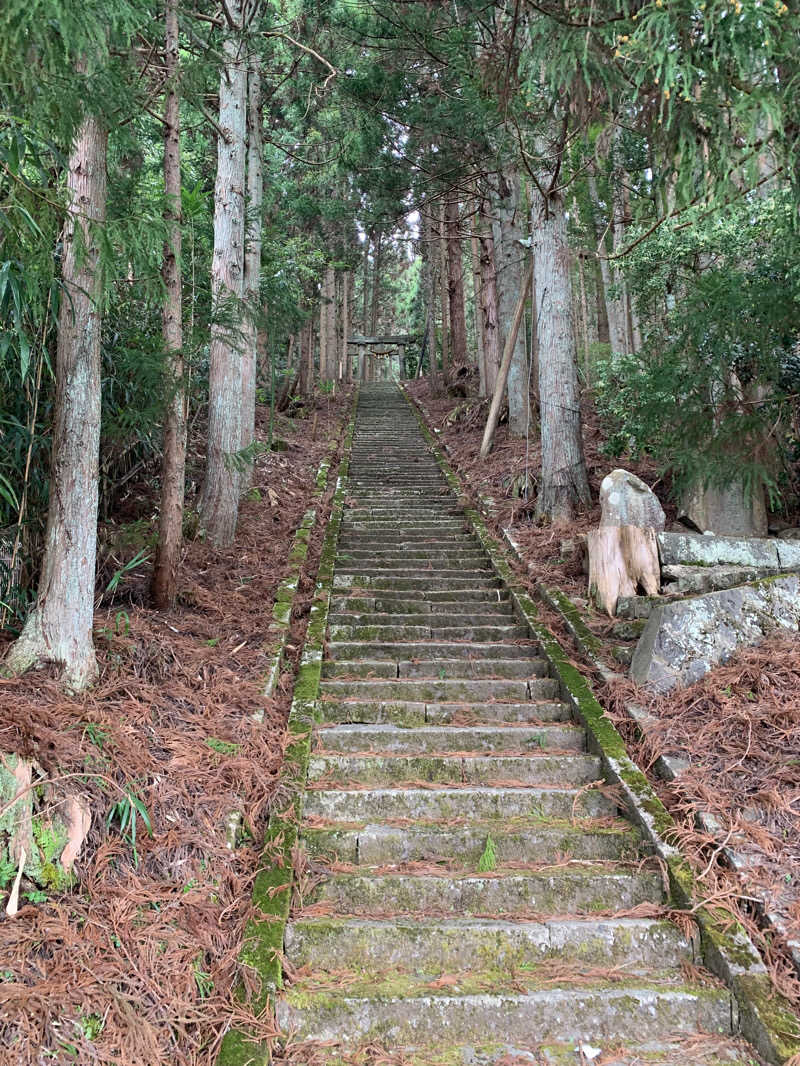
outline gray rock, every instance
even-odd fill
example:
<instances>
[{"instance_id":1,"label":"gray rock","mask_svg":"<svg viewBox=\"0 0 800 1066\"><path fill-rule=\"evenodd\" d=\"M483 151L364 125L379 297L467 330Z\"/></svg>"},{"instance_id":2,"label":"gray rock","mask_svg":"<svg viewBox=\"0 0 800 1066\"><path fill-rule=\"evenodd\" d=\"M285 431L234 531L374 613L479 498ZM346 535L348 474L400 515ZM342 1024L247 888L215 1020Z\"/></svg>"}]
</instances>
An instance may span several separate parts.
<instances>
[{"instance_id":1,"label":"gray rock","mask_svg":"<svg viewBox=\"0 0 800 1066\"><path fill-rule=\"evenodd\" d=\"M779 538L783 540L800 540L800 528L794 527L782 529L778 534Z\"/></svg>"},{"instance_id":2,"label":"gray rock","mask_svg":"<svg viewBox=\"0 0 800 1066\"><path fill-rule=\"evenodd\" d=\"M657 498L644 481L633 474L622 469L616 469L607 475L601 484L600 491L601 514L600 527L630 525L662 531L665 527L665 514Z\"/></svg>"},{"instance_id":3,"label":"gray rock","mask_svg":"<svg viewBox=\"0 0 800 1066\"><path fill-rule=\"evenodd\" d=\"M732 565L696 566L674 564L662 566L662 581L666 590L672 592L676 591L685 594L695 594L721 590L758 580L776 572L775 568L744 567Z\"/></svg>"},{"instance_id":4,"label":"gray rock","mask_svg":"<svg viewBox=\"0 0 800 1066\"><path fill-rule=\"evenodd\" d=\"M690 684L702 677L717 664L727 662L740 646L757 644L775 628L797 629L800 622L800 576L766 578L759 582L668 604L653 611L634 654L630 674L633 679L661 691Z\"/></svg>"},{"instance_id":5,"label":"gray rock","mask_svg":"<svg viewBox=\"0 0 800 1066\"><path fill-rule=\"evenodd\" d=\"M778 555L780 570L800 570L800 541L792 539L777 539L775 543Z\"/></svg>"},{"instance_id":6,"label":"gray rock","mask_svg":"<svg viewBox=\"0 0 800 1066\"><path fill-rule=\"evenodd\" d=\"M746 494L742 483L735 483L725 488L697 485L682 497L678 518L701 531L709 530L720 536L755 537L765 537L767 533L767 514L763 487Z\"/></svg>"},{"instance_id":7,"label":"gray rock","mask_svg":"<svg viewBox=\"0 0 800 1066\"><path fill-rule=\"evenodd\" d=\"M714 566L722 564L776 570L780 569L777 541L764 538L739 538L693 534L659 533L657 538L662 568L675 565Z\"/></svg>"}]
</instances>

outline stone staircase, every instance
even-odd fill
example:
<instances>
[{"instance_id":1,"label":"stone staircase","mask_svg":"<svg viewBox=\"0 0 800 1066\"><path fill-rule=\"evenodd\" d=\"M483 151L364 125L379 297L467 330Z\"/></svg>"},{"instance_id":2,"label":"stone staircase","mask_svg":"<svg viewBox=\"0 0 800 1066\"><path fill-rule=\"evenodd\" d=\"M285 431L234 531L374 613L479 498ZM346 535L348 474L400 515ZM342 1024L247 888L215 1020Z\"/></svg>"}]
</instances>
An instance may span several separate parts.
<instances>
[{"instance_id":1,"label":"stone staircase","mask_svg":"<svg viewBox=\"0 0 800 1066\"><path fill-rule=\"evenodd\" d=\"M315 733L305 805L296 905L284 939L289 982L276 1007L280 1030L307 1050L292 1062L515 1063L618 1063L753 1063L731 1038L736 1014L729 992L700 971L695 941L664 917L663 878L603 782L599 760L586 752L584 731L572 723L547 669L448 488L400 389L384 384L362 387L332 597L328 650L322 684L323 723ZM365 1046L386 1049L399 1058L350 1058Z\"/></svg>"}]
</instances>

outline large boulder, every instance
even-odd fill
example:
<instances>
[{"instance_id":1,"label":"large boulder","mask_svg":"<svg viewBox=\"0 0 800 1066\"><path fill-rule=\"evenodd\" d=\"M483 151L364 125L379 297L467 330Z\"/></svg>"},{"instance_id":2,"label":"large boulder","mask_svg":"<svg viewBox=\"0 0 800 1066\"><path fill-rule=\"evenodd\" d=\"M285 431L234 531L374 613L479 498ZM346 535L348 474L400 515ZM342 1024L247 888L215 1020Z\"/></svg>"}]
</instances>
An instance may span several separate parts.
<instances>
[{"instance_id":1,"label":"large boulder","mask_svg":"<svg viewBox=\"0 0 800 1066\"><path fill-rule=\"evenodd\" d=\"M792 575L768 578L751 584L667 604L654 610L651 614L633 657L630 674L636 682L664 691L697 681L718 664L727 662L739 646L756 644L777 627L797 630L800 623L800 577Z\"/></svg>"},{"instance_id":2,"label":"large boulder","mask_svg":"<svg viewBox=\"0 0 800 1066\"><path fill-rule=\"evenodd\" d=\"M601 484L600 491L601 514L600 527L636 526L640 528L651 528L659 532L665 529L665 514L657 498L645 482L633 474L623 469L616 469L607 475Z\"/></svg>"},{"instance_id":3,"label":"large boulder","mask_svg":"<svg viewBox=\"0 0 800 1066\"><path fill-rule=\"evenodd\" d=\"M697 484L683 495L678 518L702 532L709 531L721 536L750 537L767 537L768 523L764 489L760 486L746 491L741 481L724 488L712 485Z\"/></svg>"}]
</instances>

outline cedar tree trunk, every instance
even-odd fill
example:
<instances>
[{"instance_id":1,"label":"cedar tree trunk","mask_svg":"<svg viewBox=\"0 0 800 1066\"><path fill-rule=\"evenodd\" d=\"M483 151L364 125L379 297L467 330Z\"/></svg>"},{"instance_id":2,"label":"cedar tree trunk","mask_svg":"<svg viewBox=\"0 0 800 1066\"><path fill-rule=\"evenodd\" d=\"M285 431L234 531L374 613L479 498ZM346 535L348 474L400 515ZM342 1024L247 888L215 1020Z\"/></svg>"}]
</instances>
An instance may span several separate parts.
<instances>
[{"instance_id":1,"label":"cedar tree trunk","mask_svg":"<svg viewBox=\"0 0 800 1066\"><path fill-rule=\"evenodd\" d=\"M16 674L44 661L59 664L67 687L78 692L95 679L97 668L92 636L97 530L99 448L101 412L101 313L99 304L102 287L97 229L104 222L106 209L106 162L107 132L94 116L87 116L80 126L69 162L67 185L70 200L64 236L63 283L59 312L56 364L56 385L48 517L43 563L36 604L5 660L5 668Z\"/></svg>"},{"instance_id":2,"label":"cedar tree trunk","mask_svg":"<svg viewBox=\"0 0 800 1066\"><path fill-rule=\"evenodd\" d=\"M177 0L167 0L165 15L165 48L167 84L164 118L164 178L166 201L164 216L167 229L162 270L165 292L162 314L162 333L166 357L167 406L165 413L158 540L151 590L155 606L160 609L168 609L175 601L177 569L180 561L185 484L186 423L182 323L181 258L181 195L180 106L177 80L179 65Z\"/></svg>"},{"instance_id":3,"label":"cedar tree trunk","mask_svg":"<svg viewBox=\"0 0 800 1066\"><path fill-rule=\"evenodd\" d=\"M206 477L200 509L204 527L211 543L218 548L230 545L234 539L238 515L240 477L233 458L241 448L242 425L242 333L229 322L220 321L221 310L229 320L240 315L243 293L245 220L245 152L247 71L240 32L230 31L223 42L224 64L221 71L219 94L218 164L215 188L214 243L211 278L215 317L211 333L209 377L209 411ZM241 5L232 1L229 6L237 26L241 30Z\"/></svg>"}]
</instances>

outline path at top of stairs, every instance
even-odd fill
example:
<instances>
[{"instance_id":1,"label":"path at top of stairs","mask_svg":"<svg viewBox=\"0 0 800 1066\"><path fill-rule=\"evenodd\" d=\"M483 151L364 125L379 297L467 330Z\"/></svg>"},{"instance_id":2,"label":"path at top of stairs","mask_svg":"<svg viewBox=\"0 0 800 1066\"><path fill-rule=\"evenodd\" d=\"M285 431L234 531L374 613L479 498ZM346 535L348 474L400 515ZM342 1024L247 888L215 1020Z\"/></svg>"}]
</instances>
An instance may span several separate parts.
<instances>
[{"instance_id":1,"label":"path at top of stairs","mask_svg":"<svg viewBox=\"0 0 800 1066\"><path fill-rule=\"evenodd\" d=\"M662 877L602 780L599 759L586 752L584 731L572 722L554 681L449 489L404 396L394 384L361 389L329 621L329 641L321 688L322 724L315 730L301 836L305 859L297 879L298 902L286 931L285 954L292 979L277 1004L280 1029L307 1050L292 1062L342 1063L366 1045L402 1056L388 1061L416 1063L580 1063L580 1045L603 1049L603 1063L754 1063L734 1045L735 1011L729 992L711 979L698 979L698 945L667 919Z\"/></svg>"}]
</instances>

